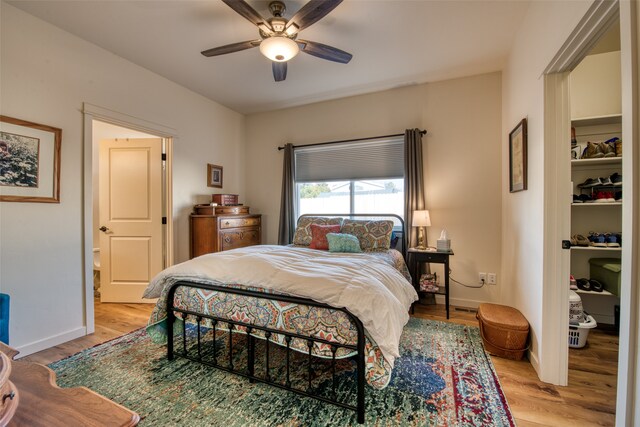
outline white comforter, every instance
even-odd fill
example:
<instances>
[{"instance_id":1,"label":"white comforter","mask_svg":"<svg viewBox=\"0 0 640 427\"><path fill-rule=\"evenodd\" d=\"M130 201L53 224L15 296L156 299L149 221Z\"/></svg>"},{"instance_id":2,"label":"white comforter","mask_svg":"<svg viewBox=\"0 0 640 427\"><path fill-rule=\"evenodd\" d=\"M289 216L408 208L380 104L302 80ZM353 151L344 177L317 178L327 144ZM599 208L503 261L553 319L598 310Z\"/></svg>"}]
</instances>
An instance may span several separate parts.
<instances>
[{"instance_id":1,"label":"white comforter","mask_svg":"<svg viewBox=\"0 0 640 427\"><path fill-rule=\"evenodd\" d=\"M205 255L171 267L158 274L150 283L144 294L144 298L157 298L166 284L182 279L198 278L265 288L296 296L304 297L336 307L344 307L361 320L368 334L377 344L386 360L393 366L395 358L399 356L399 342L403 328L409 319L408 311L411 305L418 297L413 287L397 269L364 253L336 253L296 247L262 245Z\"/></svg>"}]
</instances>

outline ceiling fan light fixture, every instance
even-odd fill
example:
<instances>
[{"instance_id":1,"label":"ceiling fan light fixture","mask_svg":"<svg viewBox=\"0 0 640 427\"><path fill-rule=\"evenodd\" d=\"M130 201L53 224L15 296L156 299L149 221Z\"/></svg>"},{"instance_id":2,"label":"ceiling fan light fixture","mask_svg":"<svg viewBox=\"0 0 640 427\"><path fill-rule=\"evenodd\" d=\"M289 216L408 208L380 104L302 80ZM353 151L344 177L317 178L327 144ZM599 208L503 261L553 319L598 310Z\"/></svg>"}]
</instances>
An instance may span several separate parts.
<instances>
[{"instance_id":1,"label":"ceiling fan light fixture","mask_svg":"<svg viewBox=\"0 0 640 427\"><path fill-rule=\"evenodd\" d=\"M260 52L266 57L273 61L280 62L285 62L296 56L299 52L299 47L295 41L286 37L278 36L273 36L263 40L260 45Z\"/></svg>"}]
</instances>

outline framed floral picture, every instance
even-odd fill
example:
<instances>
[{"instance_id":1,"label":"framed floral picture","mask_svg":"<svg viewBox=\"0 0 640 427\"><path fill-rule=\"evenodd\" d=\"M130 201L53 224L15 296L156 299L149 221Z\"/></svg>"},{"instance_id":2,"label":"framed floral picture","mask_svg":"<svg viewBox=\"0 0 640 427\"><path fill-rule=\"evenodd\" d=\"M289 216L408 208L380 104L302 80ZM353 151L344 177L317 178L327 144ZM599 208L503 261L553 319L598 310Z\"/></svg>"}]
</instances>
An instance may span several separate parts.
<instances>
[{"instance_id":1,"label":"framed floral picture","mask_svg":"<svg viewBox=\"0 0 640 427\"><path fill-rule=\"evenodd\" d=\"M209 187L222 188L223 186L223 170L222 166L215 165L211 164L208 164L207 173L207 184Z\"/></svg>"},{"instance_id":2,"label":"framed floral picture","mask_svg":"<svg viewBox=\"0 0 640 427\"><path fill-rule=\"evenodd\" d=\"M510 192L519 192L527 189L527 120L525 117L512 131L509 135L509 166Z\"/></svg>"},{"instance_id":3,"label":"framed floral picture","mask_svg":"<svg viewBox=\"0 0 640 427\"><path fill-rule=\"evenodd\" d=\"M59 203L60 199L60 158L62 129L0 115L0 201L11 202L26 202Z\"/></svg>"}]
</instances>

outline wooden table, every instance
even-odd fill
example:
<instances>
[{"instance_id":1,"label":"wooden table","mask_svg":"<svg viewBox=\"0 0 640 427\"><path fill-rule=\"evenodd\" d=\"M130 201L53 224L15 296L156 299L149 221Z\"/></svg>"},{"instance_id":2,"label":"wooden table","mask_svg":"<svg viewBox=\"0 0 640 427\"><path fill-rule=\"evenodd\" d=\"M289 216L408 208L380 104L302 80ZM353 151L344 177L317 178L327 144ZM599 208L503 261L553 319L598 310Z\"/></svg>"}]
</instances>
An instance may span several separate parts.
<instances>
[{"instance_id":1,"label":"wooden table","mask_svg":"<svg viewBox=\"0 0 640 427\"><path fill-rule=\"evenodd\" d=\"M420 250L415 248L411 248L408 250L409 260L409 266L413 281L414 286L419 295L424 294L431 294L428 292L421 292L419 287L420 275L420 267L422 263L437 263L444 264L444 290L446 310L446 318L449 319L449 257L455 254L453 251Z\"/></svg>"},{"instance_id":2,"label":"wooden table","mask_svg":"<svg viewBox=\"0 0 640 427\"><path fill-rule=\"evenodd\" d=\"M96 393L85 387L59 388L56 384L55 373L46 366L31 362L12 360L11 365L11 372L10 379L17 389L19 396L19 401L16 411L7 426L52 427L71 427L136 426L140 419L138 414ZM13 358L18 352L12 348L0 342L0 351L6 354L9 358Z\"/></svg>"}]
</instances>

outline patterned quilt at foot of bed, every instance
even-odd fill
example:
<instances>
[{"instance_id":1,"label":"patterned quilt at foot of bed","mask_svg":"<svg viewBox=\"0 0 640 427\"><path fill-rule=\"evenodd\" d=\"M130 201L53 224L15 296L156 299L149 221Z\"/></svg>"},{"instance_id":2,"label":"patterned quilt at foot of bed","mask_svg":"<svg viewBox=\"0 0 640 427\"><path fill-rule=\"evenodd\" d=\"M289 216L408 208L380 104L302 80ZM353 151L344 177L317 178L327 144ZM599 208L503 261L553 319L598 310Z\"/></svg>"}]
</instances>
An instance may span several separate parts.
<instances>
[{"instance_id":1,"label":"patterned quilt at foot of bed","mask_svg":"<svg viewBox=\"0 0 640 427\"><path fill-rule=\"evenodd\" d=\"M357 344L357 331L345 313L338 310L314 307L253 297L244 296L181 286L176 290L174 298L174 307L185 309L226 319L234 320L320 338L340 344ZM387 387L391 377L391 366L385 359L377 345L367 335L365 347L365 376L369 384L377 390ZM164 344L167 340L167 324L166 299L170 284L166 284L149 320L147 331L154 342ZM332 358L332 350L330 345L315 342L311 354L324 358ZM248 287L236 284L223 284L204 279L192 279L190 281L234 288L240 288L274 294L262 288ZM307 340L293 338L290 343L291 349L308 354ZM335 358L346 358L356 354L354 350L338 347ZM183 321L178 317L174 325L174 332L177 336L182 333ZM276 334L271 336L271 341L286 346L284 335ZM254 331L252 335L265 340L263 331ZM203 319L201 326L212 327L212 321ZM217 330L228 330L227 324L216 324ZM234 328L234 333L247 334L244 328ZM195 323L195 319L188 317L186 322Z\"/></svg>"}]
</instances>

